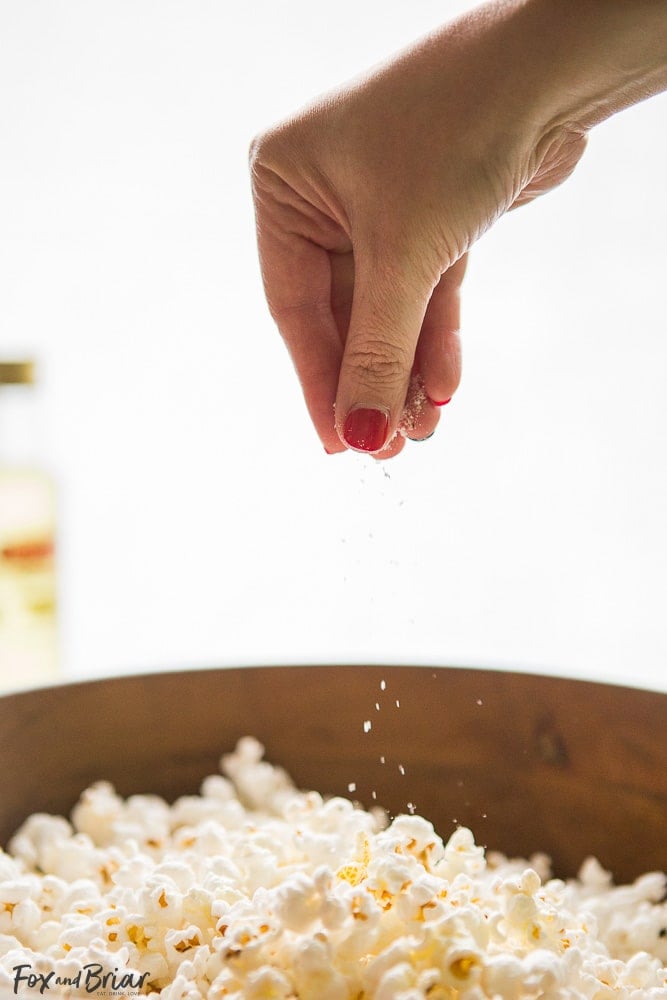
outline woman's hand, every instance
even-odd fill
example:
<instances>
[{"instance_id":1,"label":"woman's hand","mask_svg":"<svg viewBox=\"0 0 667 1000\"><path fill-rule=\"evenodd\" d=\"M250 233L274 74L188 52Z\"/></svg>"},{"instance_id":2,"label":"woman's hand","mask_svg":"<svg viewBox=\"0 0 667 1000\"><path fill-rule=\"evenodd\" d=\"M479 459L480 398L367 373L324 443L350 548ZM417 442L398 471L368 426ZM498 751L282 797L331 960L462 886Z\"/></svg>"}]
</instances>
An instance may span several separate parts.
<instances>
[{"instance_id":1,"label":"woman's hand","mask_svg":"<svg viewBox=\"0 0 667 1000\"><path fill-rule=\"evenodd\" d=\"M351 448L388 458L400 452L406 438L420 440L434 433L442 407L458 389L461 367L459 336L460 292L469 247L507 210L553 188L571 173L583 152L587 127L638 97L628 85L630 56L622 16L609 28L620 2L532 0L484 6L433 34L382 67L323 98L254 141L251 156L259 251L268 304L297 368L311 418L328 453ZM626 63L622 93L616 80L608 80L609 45L619 34ZM643 64L633 72L644 80L650 72ZM660 60L653 55L650 70L655 78Z\"/></svg>"}]
</instances>

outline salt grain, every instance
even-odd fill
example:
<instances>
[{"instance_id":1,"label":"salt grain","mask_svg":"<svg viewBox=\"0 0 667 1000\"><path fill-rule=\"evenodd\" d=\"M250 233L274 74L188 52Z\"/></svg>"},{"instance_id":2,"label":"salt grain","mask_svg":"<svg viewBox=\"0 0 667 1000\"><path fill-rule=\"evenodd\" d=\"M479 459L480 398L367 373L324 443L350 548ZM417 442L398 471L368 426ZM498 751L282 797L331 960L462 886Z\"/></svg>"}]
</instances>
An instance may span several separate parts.
<instances>
[{"instance_id":1,"label":"salt grain","mask_svg":"<svg viewBox=\"0 0 667 1000\"><path fill-rule=\"evenodd\" d=\"M419 419L428 401L423 378L420 374L413 374L410 380L406 401L399 424L398 430L401 435L408 437L418 429Z\"/></svg>"}]
</instances>

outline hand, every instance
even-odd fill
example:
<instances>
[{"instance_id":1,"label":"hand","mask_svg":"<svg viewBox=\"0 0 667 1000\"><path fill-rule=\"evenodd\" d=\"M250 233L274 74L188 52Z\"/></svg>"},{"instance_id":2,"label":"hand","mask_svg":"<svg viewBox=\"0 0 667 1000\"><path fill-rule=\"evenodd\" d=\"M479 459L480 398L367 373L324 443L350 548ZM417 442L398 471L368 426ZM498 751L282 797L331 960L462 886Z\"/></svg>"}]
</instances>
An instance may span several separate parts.
<instances>
[{"instance_id":1,"label":"hand","mask_svg":"<svg viewBox=\"0 0 667 1000\"><path fill-rule=\"evenodd\" d=\"M549 25L560 28L561 12L538 0L530 4L490 4L438 31L374 72L325 97L254 141L251 157L259 252L268 304L295 363L312 420L328 453L354 448L385 458L398 454L407 438L422 439L434 432L442 406L455 392L460 380L459 295L469 248L506 210L525 203L563 181L575 167L585 147L585 133L601 106L590 47L604 49L604 38L589 30L579 56L576 44L563 72L557 33L543 40ZM598 101L590 114L587 86ZM576 114L565 113L575 92Z\"/></svg>"}]
</instances>

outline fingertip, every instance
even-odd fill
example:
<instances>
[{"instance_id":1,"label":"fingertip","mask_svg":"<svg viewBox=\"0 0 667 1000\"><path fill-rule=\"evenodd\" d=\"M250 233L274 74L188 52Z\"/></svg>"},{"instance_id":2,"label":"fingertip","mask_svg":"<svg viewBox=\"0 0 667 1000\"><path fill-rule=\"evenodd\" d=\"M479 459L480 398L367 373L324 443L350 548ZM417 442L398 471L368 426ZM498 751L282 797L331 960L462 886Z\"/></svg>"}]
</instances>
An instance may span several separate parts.
<instances>
[{"instance_id":1,"label":"fingertip","mask_svg":"<svg viewBox=\"0 0 667 1000\"><path fill-rule=\"evenodd\" d=\"M431 297L426 313L417 350L417 366L423 376L426 393L435 406L442 407L449 402L459 386L461 375L460 308L460 288L466 265L465 255L451 268L443 274Z\"/></svg>"},{"instance_id":2,"label":"fingertip","mask_svg":"<svg viewBox=\"0 0 667 1000\"><path fill-rule=\"evenodd\" d=\"M435 406L441 408L449 403L460 385L462 368L460 339L458 331L440 331L439 335L435 335L425 339L423 345L420 343L419 359L420 369L423 373L424 387L429 400Z\"/></svg>"},{"instance_id":3,"label":"fingertip","mask_svg":"<svg viewBox=\"0 0 667 1000\"><path fill-rule=\"evenodd\" d=\"M340 439L335 425L334 406L332 399L321 389L311 394L304 392L305 402L313 425L325 453L329 455L338 454L346 449Z\"/></svg>"}]
</instances>

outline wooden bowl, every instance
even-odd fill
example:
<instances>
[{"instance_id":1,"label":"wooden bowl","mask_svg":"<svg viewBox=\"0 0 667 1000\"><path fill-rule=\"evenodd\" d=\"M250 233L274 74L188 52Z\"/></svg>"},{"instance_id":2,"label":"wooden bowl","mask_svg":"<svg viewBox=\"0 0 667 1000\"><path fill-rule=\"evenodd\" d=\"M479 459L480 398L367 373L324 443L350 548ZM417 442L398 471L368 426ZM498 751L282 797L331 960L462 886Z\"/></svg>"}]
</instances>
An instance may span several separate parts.
<instances>
[{"instance_id":1,"label":"wooden bowl","mask_svg":"<svg viewBox=\"0 0 667 1000\"><path fill-rule=\"evenodd\" d=\"M381 804L392 813L408 811L412 802L445 839L459 823L471 827L478 842L513 856L543 851L551 855L557 875L572 875L591 853L621 881L629 881L644 871L667 868L667 695L602 684L502 672L420 667L316 666L231 669L137 676L59 686L0 697L0 843L4 844L25 816L37 810L67 814L82 790L95 779L110 779L121 793L154 792L170 798L197 790L203 777L217 770L218 759L243 735L255 735L265 746L268 760L286 766L300 787L349 796L348 785L355 783L354 797L366 806Z\"/></svg>"}]
</instances>

